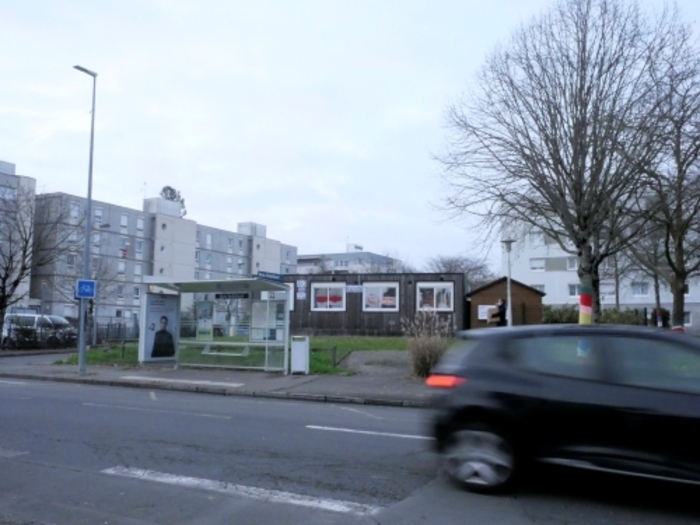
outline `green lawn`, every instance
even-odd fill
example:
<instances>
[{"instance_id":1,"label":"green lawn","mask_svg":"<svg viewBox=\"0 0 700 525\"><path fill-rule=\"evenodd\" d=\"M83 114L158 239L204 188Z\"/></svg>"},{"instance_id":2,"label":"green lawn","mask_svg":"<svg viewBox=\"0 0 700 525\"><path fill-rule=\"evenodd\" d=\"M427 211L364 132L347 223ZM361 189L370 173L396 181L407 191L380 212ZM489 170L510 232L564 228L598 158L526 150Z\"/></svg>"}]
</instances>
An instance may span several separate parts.
<instances>
[{"instance_id":1,"label":"green lawn","mask_svg":"<svg viewBox=\"0 0 700 525\"><path fill-rule=\"evenodd\" d=\"M370 337L324 336L326 337L311 337L310 374L332 374L341 375L352 374L352 371L343 368L341 360L354 350L407 350L407 340L399 337ZM207 365L253 367L262 367L265 363L265 351L261 348L254 348L245 356L232 356L212 354L202 356L202 348L186 347L180 351L180 363L184 365ZM94 349L87 352L86 361L88 365L101 365L136 366L138 362L137 344L126 344L122 355L121 344L107 349ZM271 349L268 358L268 366L283 367L283 352L278 349ZM58 364L78 365L77 354L72 354L68 359L56 362ZM212 348L218 342L243 342L240 337L216 338ZM219 347L221 353L242 352L242 348ZM194 340L182 338L183 343ZM335 353L336 365L333 364L334 347Z\"/></svg>"}]
</instances>

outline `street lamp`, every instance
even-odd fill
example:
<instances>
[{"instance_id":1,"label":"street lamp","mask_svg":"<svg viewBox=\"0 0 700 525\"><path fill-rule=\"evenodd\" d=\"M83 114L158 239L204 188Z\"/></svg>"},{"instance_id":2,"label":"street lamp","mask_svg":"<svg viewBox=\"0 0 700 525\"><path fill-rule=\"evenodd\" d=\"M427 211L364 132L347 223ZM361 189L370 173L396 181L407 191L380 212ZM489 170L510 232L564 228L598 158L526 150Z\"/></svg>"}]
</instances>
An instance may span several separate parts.
<instances>
[{"instance_id":1,"label":"street lamp","mask_svg":"<svg viewBox=\"0 0 700 525\"><path fill-rule=\"evenodd\" d=\"M89 161L88 184L85 224L85 236L83 260L83 279L90 279L90 252L92 208L92 188L93 166L94 137L95 117L96 73L76 64L75 69L92 77L93 81L90 141ZM84 375L86 371L86 315L87 311L85 299L80 299L79 318L78 351L78 360L79 374Z\"/></svg>"},{"instance_id":2,"label":"street lamp","mask_svg":"<svg viewBox=\"0 0 700 525\"><path fill-rule=\"evenodd\" d=\"M41 312L42 314L46 314L46 293L47 285L46 281L42 281L41 284Z\"/></svg>"},{"instance_id":3,"label":"street lamp","mask_svg":"<svg viewBox=\"0 0 700 525\"><path fill-rule=\"evenodd\" d=\"M506 310L507 323L508 327L513 326L512 311L511 277L511 252L512 244L516 241L512 239L501 240L501 242L505 247L507 254L507 312Z\"/></svg>"}]
</instances>

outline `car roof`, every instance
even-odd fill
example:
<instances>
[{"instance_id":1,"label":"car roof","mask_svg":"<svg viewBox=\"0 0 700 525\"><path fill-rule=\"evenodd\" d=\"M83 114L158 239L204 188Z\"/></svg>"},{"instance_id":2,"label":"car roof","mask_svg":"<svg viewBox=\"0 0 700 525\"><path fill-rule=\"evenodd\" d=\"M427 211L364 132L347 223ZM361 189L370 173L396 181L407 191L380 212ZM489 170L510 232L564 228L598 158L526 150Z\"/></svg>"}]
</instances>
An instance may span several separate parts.
<instances>
[{"instance_id":1,"label":"car roof","mask_svg":"<svg viewBox=\"0 0 700 525\"><path fill-rule=\"evenodd\" d=\"M539 325L527 325L508 327L493 327L464 330L457 333L455 338L462 339L485 338L504 338L524 336L532 336L550 334L564 334L574 331L589 330L608 334L629 335L639 335L640 333L655 334L672 338L680 337L687 341L697 341L697 339L687 334L675 332L663 328L635 325L593 324L589 325L575 324L541 324Z\"/></svg>"}]
</instances>

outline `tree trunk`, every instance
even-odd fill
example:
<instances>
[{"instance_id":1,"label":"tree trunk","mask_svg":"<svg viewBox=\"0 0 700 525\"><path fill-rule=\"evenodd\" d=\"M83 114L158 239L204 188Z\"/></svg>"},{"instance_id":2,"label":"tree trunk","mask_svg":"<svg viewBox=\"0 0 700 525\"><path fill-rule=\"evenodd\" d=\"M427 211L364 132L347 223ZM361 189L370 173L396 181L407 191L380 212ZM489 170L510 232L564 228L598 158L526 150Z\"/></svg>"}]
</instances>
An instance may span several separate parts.
<instances>
[{"instance_id":1,"label":"tree trunk","mask_svg":"<svg viewBox=\"0 0 700 525\"><path fill-rule=\"evenodd\" d=\"M671 317L672 322L671 324L672 328L684 326L684 295L685 279L681 278L678 276L674 276L672 287L673 303Z\"/></svg>"},{"instance_id":2,"label":"tree trunk","mask_svg":"<svg viewBox=\"0 0 700 525\"><path fill-rule=\"evenodd\" d=\"M620 311L620 273L619 269L618 258L616 254L613 258L614 270L614 283L615 291L614 289L615 297L615 306L616 310Z\"/></svg>"},{"instance_id":3,"label":"tree trunk","mask_svg":"<svg viewBox=\"0 0 700 525\"><path fill-rule=\"evenodd\" d=\"M655 304L657 312L661 310L660 287L660 281L658 272L654 272L653 276L654 284Z\"/></svg>"},{"instance_id":4,"label":"tree trunk","mask_svg":"<svg viewBox=\"0 0 700 525\"><path fill-rule=\"evenodd\" d=\"M590 324L596 322L595 308L595 303L598 302L598 311L600 307L599 302L599 295L596 300L593 280L592 255L592 249L590 243L586 242L579 246L579 261L578 274L580 283L579 286L579 324Z\"/></svg>"}]
</instances>

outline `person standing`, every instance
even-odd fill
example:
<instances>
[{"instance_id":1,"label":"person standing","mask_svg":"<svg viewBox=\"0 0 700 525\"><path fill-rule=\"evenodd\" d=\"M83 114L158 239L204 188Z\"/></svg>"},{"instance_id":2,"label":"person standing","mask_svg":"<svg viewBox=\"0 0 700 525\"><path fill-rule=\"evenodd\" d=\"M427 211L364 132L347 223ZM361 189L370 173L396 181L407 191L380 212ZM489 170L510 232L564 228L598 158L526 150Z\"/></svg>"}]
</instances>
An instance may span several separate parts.
<instances>
[{"instance_id":1,"label":"person standing","mask_svg":"<svg viewBox=\"0 0 700 525\"><path fill-rule=\"evenodd\" d=\"M498 299L496 305L497 311L491 314L491 318L497 320L496 326L507 326L507 314L506 303L504 299Z\"/></svg>"}]
</instances>

